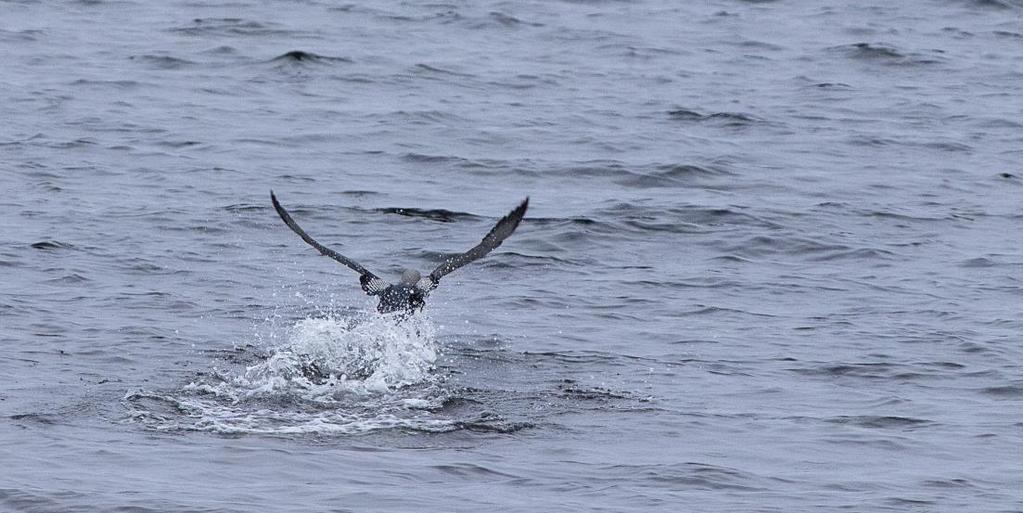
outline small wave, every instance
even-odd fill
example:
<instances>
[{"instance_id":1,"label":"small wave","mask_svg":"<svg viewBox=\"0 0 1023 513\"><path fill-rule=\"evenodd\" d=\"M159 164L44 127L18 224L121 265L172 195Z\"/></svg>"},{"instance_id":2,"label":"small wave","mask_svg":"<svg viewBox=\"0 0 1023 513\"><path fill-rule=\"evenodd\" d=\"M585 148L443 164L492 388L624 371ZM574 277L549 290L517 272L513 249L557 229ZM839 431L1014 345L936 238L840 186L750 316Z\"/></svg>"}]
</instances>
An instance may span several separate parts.
<instances>
[{"instance_id":1,"label":"small wave","mask_svg":"<svg viewBox=\"0 0 1023 513\"><path fill-rule=\"evenodd\" d=\"M142 83L131 80L101 80L79 79L72 82L70 85L78 87L78 86L93 87L113 87L124 90L138 87L142 85Z\"/></svg>"},{"instance_id":2,"label":"small wave","mask_svg":"<svg viewBox=\"0 0 1023 513\"><path fill-rule=\"evenodd\" d=\"M752 215L733 208L706 208L689 206L664 209L629 203L617 203L597 210L591 217L581 218L529 218L530 222L553 228L562 228L575 230L584 229L589 232L608 233L618 235L625 233L669 232L676 233L705 233L713 227L726 226L753 226L769 228L778 228L778 224L768 219Z\"/></svg>"},{"instance_id":3,"label":"small wave","mask_svg":"<svg viewBox=\"0 0 1023 513\"><path fill-rule=\"evenodd\" d=\"M473 219L479 219L479 216L470 213L451 211L443 209L425 209L413 208L387 207L374 209L377 212L387 214L393 214L410 217L423 218L443 222L453 222L458 220Z\"/></svg>"},{"instance_id":4,"label":"small wave","mask_svg":"<svg viewBox=\"0 0 1023 513\"><path fill-rule=\"evenodd\" d=\"M278 56L270 60L270 62L299 63L316 63L323 64L336 62L347 63L353 63L351 59L344 57L332 57L304 51L294 50Z\"/></svg>"},{"instance_id":5,"label":"small wave","mask_svg":"<svg viewBox=\"0 0 1023 513\"><path fill-rule=\"evenodd\" d=\"M55 425L60 423L60 416L56 414L34 413L27 413L23 414L10 415L9 419L26 423L32 423L44 425Z\"/></svg>"},{"instance_id":6,"label":"small wave","mask_svg":"<svg viewBox=\"0 0 1023 513\"><path fill-rule=\"evenodd\" d=\"M518 17L498 11L492 11L486 14L480 14L464 15L452 9L424 15L414 16L398 14L389 14L379 13L382 17L390 21L409 22L437 22L445 25L456 24L471 30L487 30L495 27L508 29L524 27L543 27L542 23L526 21Z\"/></svg>"},{"instance_id":7,"label":"small wave","mask_svg":"<svg viewBox=\"0 0 1023 513\"><path fill-rule=\"evenodd\" d=\"M982 9L993 9L997 10L1018 9L1022 6L1019 2L1014 2L1010 0L968 0L967 3L974 7Z\"/></svg>"},{"instance_id":8,"label":"small wave","mask_svg":"<svg viewBox=\"0 0 1023 513\"><path fill-rule=\"evenodd\" d=\"M1015 39L1023 39L1023 33L1008 31L997 30L992 33L998 37L1008 38Z\"/></svg>"},{"instance_id":9,"label":"small wave","mask_svg":"<svg viewBox=\"0 0 1023 513\"><path fill-rule=\"evenodd\" d=\"M555 227L562 226L593 226L606 224L591 218L585 217L561 218L554 217L534 218L532 217L528 219L531 224L542 226L551 226Z\"/></svg>"},{"instance_id":10,"label":"small wave","mask_svg":"<svg viewBox=\"0 0 1023 513\"><path fill-rule=\"evenodd\" d=\"M923 148L956 153L972 153L974 150L972 146L962 143L954 141L944 141L940 142L925 142L920 144Z\"/></svg>"},{"instance_id":11,"label":"small wave","mask_svg":"<svg viewBox=\"0 0 1023 513\"><path fill-rule=\"evenodd\" d=\"M461 163L466 161L466 159L456 156L442 155L435 155L416 153L408 153L402 156L403 160L416 163L426 163L430 164L437 163ZM400 112L400 114L413 114L421 117L424 113L414 113Z\"/></svg>"},{"instance_id":12,"label":"small wave","mask_svg":"<svg viewBox=\"0 0 1023 513\"><path fill-rule=\"evenodd\" d=\"M482 433L487 433L510 434L537 426L530 422L510 422L504 421L494 422L489 419L485 419L482 421L459 421L452 424L453 429L464 430Z\"/></svg>"},{"instance_id":13,"label":"small wave","mask_svg":"<svg viewBox=\"0 0 1023 513\"><path fill-rule=\"evenodd\" d=\"M824 247L818 255L808 258L812 261L831 261L851 259L854 260L891 260L896 259L897 254L891 251L878 248L846 248ZM810 252L819 251L815 248L808 250Z\"/></svg>"},{"instance_id":14,"label":"small wave","mask_svg":"<svg viewBox=\"0 0 1023 513\"><path fill-rule=\"evenodd\" d=\"M179 69L195 65L195 62L180 58L162 55L150 55L133 55L128 59L143 63L158 69Z\"/></svg>"},{"instance_id":15,"label":"small wave","mask_svg":"<svg viewBox=\"0 0 1023 513\"><path fill-rule=\"evenodd\" d=\"M580 266L585 265L579 262L549 255L529 255L517 252L505 250L501 254L500 259L491 259L482 264L490 268L527 269L533 267L545 269L549 269L553 263L562 266ZM446 258L449 258L458 254L448 254Z\"/></svg>"},{"instance_id":16,"label":"small wave","mask_svg":"<svg viewBox=\"0 0 1023 513\"><path fill-rule=\"evenodd\" d=\"M656 166L650 172L634 171L625 171L626 177L616 180L618 184L636 188L651 188L670 187L690 184L701 178L725 174L725 172L719 169L689 164L669 164Z\"/></svg>"},{"instance_id":17,"label":"small wave","mask_svg":"<svg viewBox=\"0 0 1023 513\"><path fill-rule=\"evenodd\" d=\"M826 419L827 422L837 424L845 424L868 428L886 429L913 428L921 427L927 425L932 424L932 421L910 417L896 416L885 416L868 415L864 416L840 416Z\"/></svg>"},{"instance_id":18,"label":"small wave","mask_svg":"<svg viewBox=\"0 0 1023 513\"><path fill-rule=\"evenodd\" d=\"M938 502L931 500L926 500L913 498L913 499L898 497L886 499L885 503L886 503L900 510L910 509L908 508L917 509L923 508L932 509Z\"/></svg>"},{"instance_id":19,"label":"small wave","mask_svg":"<svg viewBox=\"0 0 1023 513\"><path fill-rule=\"evenodd\" d=\"M440 12L417 16L379 12L375 14L384 20L400 22L415 22L438 21L443 24L447 24L463 20L463 16L453 10L448 10Z\"/></svg>"},{"instance_id":20,"label":"small wave","mask_svg":"<svg viewBox=\"0 0 1023 513\"><path fill-rule=\"evenodd\" d=\"M752 226L774 229L782 227L777 223L733 208L678 207L667 210L670 214L679 216L680 220L685 223L702 226L725 226L729 225Z\"/></svg>"},{"instance_id":21,"label":"small wave","mask_svg":"<svg viewBox=\"0 0 1023 513\"><path fill-rule=\"evenodd\" d=\"M358 197L363 197L381 195L382 193L376 191L364 190L348 190L342 191L338 194L349 196Z\"/></svg>"},{"instance_id":22,"label":"small wave","mask_svg":"<svg viewBox=\"0 0 1023 513\"><path fill-rule=\"evenodd\" d=\"M155 141L155 145L159 147L178 149L200 146L206 143L193 140L163 140L161 141Z\"/></svg>"},{"instance_id":23,"label":"small wave","mask_svg":"<svg viewBox=\"0 0 1023 513\"><path fill-rule=\"evenodd\" d=\"M697 308L693 309L676 311L671 313L671 317L684 317L693 316L714 315L733 316L737 315L742 316L749 316L763 318L772 318L776 316L774 315L738 309L721 307L704 305L696 305Z\"/></svg>"},{"instance_id":24,"label":"small wave","mask_svg":"<svg viewBox=\"0 0 1023 513\"><path fill-rule=\"evenodd\" d=\"M617 391L602 387L582 388L572 383L566 383L558 386L561 397L575 401L585 400L588 401L608 401L622 399L631 399L632 395L619 391Z\"/></svg>"},{"instance_id":25,"label":"small wave","mask_svg":"<svg viewBox=\"0 0 1023 513\"><path fill-rule=\"evenodd\" d=\"M844 51L848 53L853 57L867 59L903 59L905 56L893 47L882 44L857 43L832 48Z\"/></svg>"},{"instance_id":26,"label":"small wave","mask_svg":"<svg viewBox=\"0 0 1023 513\"><path fill-rule=\"evenodd\" d=\"M265 205L257 204L240 203L226 206L221 208L226 211L231 212L256 212L266 210L268 209Z\"/></svg>"},{"instance_id":27,"label":"small wave","mask_svg":"<svg viewBox=\"0 0 1023 513\"><path fill-rule=\"evenodd\" d=\"M627 475L630 479L644 481L661 486L669 486L675 489L691 488L689 489L748 491L763 491L769 488L759 476L733 468L697 462L684 462L686 463L636 464L621 464L609 465L601 469L604 473L612 475Z\"/></svg>"},{"instance_id":28,"label":"small wave","mask_svg":"<svg viewBox=\"0 0 1023 513\"><path fill-rule=\"evenodd\" d=\"M856 248L841 244L830 243L792 236L771 236L761 235L750 238L731 246L725 248L729 254L748 258L772 255L788 255L804 257L810 260L821 261L852 258L853 259L865 258L869 259L886 257L890 256L890 252L874 248Z\"/></svg>"},{"instance_id":29,"label":"small wave","mask_svg":"<svg viewBox=\"0 0 1023 513\"><path fill-rule=\"evenodd\" d=\"M449 76L465 78L473 78L475 75L459 72L421 63L419 63L414 66L412 73L416 75L429 76Z\"/></svg>"},{"instance_id":30,"label":"small wave","mask_svg":"<svg viewBox=\"0 0 1023 513\"><path fill-rule=\"evenodd\" d=\"M850 85L845 83L831 82L823 82L821 83L817 83L812 86L821 89L837 89L844 90L853 89Z\"/></svg>"},{"instance_id":31,"label":"small wave","mask_svg":"<svg viewBox=\"0 0 1023 513\"><path fill-rule=\"evenodd\" d=\"M790 368L790 371L803 375L830 378L856 378L874 380L891 380L910 381L919 379L940 377L946 375L947 369L927 370L923 372L916 372L912 366L880 362L865 363L829 364L813 367Z\"/></svg>"},{"instance_id":32,"label":"small wave","mask_svg":"<svg viewBox=\"0 0 1023 513\"><path fill-rule=\"evenodd\" d=\"M948 479L942 479L924 480L922 483L924 486L943 489L975 489L979 487L969 480L961 478L952 478Z\"/></svg>"},{"instance_id":33,"label":"small wave","mask_svg":"<svg viewBox=\"0 0 1023 513\"><path fill-rule=\"evenodd\" d=\"M228 55L234 55L238 53L237 49L231 46L226 45L222 45L202 51L201 53L207 55L215 55L219 56Z\"/></svg>"},{"instance_id":34,"label":"small wave","mask_svg":"<svg viewBox=\"0 0 1023 513\"><path fill-rule=\"evenodd\" d=\"M190 26L172 28L168 31L187 35L201 37L224 36L274 36L291 35L292 31L274 28L273 24L268 24L237 18L194 18Z\"/></svg>"},{"instance_id":35,"label":"small wave","mask_svg":"<svg viewBox=\"0 0 1023 513\"><path fill-rule=\"evenodd\" d=\"M83 275L76 273L72 273L58 278L47 280L43 283L56 284L77 284L86 282L91 281Z\"/></svg>"},{"instance_id":36,"label":"small wave","mask_svg":"<svg viewBox=\"0 0 1023 513\"><path fill-rule=\"evenodd\" d=\"M668 112L668 114L672 119L680 121L700 122L704 122L724 127L744 127L763 122L763 120L747 114L732 112L720 112L705 114L692 110L683 108L679 108Z\"/></svg>"},{"instance_id":37,"label":"small wave","mask_svg":"<svg viewBox=\"0 0 1023 513\"><path fill-rule=\"evenodd\" d=\"M726 44L733 45L740 48L761 50L774 51L781 51L786 48L783 46L763 41L747 39L736 40L726 41Z\"/></svg>"},{"instance_id":38,"label":"small wave","mask_svg":"<svg viewBox=\"0 0 1023 513\"><path fill-rule=\"evenodd\" d=\"M7 42L26 42L36 41L38 36L45 33L41 30L35 29L15 31L11 31L0 29L0 41Z\"/></svg>"},{"instance_id":39,"label":"small wave","mask_svg":"<svg viewBox=\"0 0 1023 513\"><path fill-rule=\"evenodd\" d=\"M524 21L514 16L500 12L495 11L489 13L490 19L506 27L524 26L537 27L545 26L541 23Z\"/></svg>"},{"instance_id":40,"label":"small wave","mask_svg":"<svg viewBox=\"0 0 1023 513\"><path fill-rule=\"evenodd\" d=\"M74 247L72 244L58 241L42 241L31 244L32 248L45 251L53 251L63 249L73 249Z\"/></svg>"},{"instance_id":41,"label":"small wave","mask_svg":"<svg viewBox=\"0 0 1023 513\"><path fill-rule=\"evenodd\" d=\"M733 174L724 167L717 165L701 165L690 163L652 163L633 165L613 160L596 160L578 162L571 166L552 170L548 172L575 178L607 178L620 185L637 188L649 188L676 187L693 184L695 182Z\"/></svg>"},{"instance_id":42,"label":"small wave","mask_svg":"<svg viewBox=\"0 0 1023 513\"><path fill-rule=\"evenodd\" d=\"M302 434L339 435L355 435L384 430L405 429L426 432L442 432L456 429L453 421L445 419L419 418L413 409L369 412L358 408L306 411L299 408L288 409L286 404L274 404L246 408L233 406L196 397L135 392L126 395L125 400L130 410L130 419L160 431L175 430L203 431L221 434L297 435Z\"/></svg>"},{"instance_id":43,"label":"small wave","mask_svg":"<svg viewBox=\"0 0 1023 513\"><path fill-rule=\"evenodd\" d=\"M940 63L941 59L933 55L927 56L917 53L906 53L892 46L884 44L873 44L863 42L832 47L829 50L843 54L849 58L869 62L874 62L888 65L901 66L927 65ZM932 52L942 53L939 49Z\"/></svg>"},{"instance_id":44,"label":"small wave","mask_svg":"<svg viewBox=\"0 0 1023 513\"><path fill-rule=\"evenodd\" d=\"M855 146L878 147L893 146L902 145L904 141L888 138L864 135L855 135L848 137L848 143Z\"/></svg>"},{"instance_id":45,"label":"small wave","mask_svg":"<svg viewBox=\"0 0 1023 513\"><path fill-rule=\"evenodd\" d=\"M999 398L1012 399L1016 399L1023 398L1023 385L1004 385L1002 386L988 387L981 389L981 392L987 395Z\"/></svg>"},{"instance_id":46,"label":"small wave","mask_svg":"<svg viewBox=\"0 0 1023 513\"><path fill-rule=\"evenodd\" d=\"M888 219L905 222L938 222L950 220L956 218L956 214L951 214L943 216L929 216L915 215L908 213L892 211L888 210L884 211L880 210L872 211L861 211L860 215L867 217L871 217L881 219Z\"/></svg>"},{"instance_id":47,"label":"small wave","mask_svg":"<svg viewBox=\"0 0 1023 513\"><path fill-rule=\"evenodd\" d=\"M991 259L983 257L974 258L968 259L960 263L960 267L971 268L982 268L993 267L999 265Z\"/></svg>"}]
</instances>

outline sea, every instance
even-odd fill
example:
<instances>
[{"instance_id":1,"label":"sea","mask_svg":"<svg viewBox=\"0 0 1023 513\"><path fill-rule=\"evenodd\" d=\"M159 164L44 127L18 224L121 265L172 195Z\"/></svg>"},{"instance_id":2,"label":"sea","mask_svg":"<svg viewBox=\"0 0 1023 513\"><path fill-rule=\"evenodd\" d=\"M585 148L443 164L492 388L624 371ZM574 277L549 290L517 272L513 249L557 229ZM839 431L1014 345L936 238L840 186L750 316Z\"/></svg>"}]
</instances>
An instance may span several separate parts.
<instances>
[{"instance_id":1,"label":"sea","mask_svg":"<svg viewBox=\"0 0 1023 513\"><path fill-rule=\"evenodd\" d=\"M482 512L1023 512L1023 0L806 1L802 0L370 0L359 2L316 0L0 0L0 511L13 513ZM530 207L517 231L491 254L443 278L422 313L407 319L378 314L357 273L320 254L285 226L270 204L271 189L309 235L391 283L409 266L425 274L478 243L496 222L528 196Z\"/></svg>"}]
</instances>

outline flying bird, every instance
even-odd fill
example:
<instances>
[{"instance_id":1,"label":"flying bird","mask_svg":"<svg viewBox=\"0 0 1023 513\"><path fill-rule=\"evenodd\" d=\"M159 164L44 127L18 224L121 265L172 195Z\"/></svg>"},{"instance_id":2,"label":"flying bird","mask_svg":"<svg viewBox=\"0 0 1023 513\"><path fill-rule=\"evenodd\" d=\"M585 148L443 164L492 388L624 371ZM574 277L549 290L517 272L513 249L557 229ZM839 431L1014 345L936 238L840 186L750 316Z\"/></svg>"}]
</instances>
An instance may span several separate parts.
<instances>
[{"instance_id":1,"label":"flying bird","mask_svg":"<svg viewBox=\"0 0 1023 513\"><path fill-rule=\"evenodd\" d=\"M438 285L442 277L470 263L483 257L502 244L516 229L528 208L528 197L517 207L498 221L480 243L463 253L448 258L424 278L414 269L404 269L399 284L390 284L358 263L319 243L306 233L294 220L271 190L271 200L276 211L287 226L323 255L329 257L359 273L361 287L368 295L380 298L377 310L381 313L401 312L409 315L424 308L426 296Z\"/></svg>"}]
</instances>

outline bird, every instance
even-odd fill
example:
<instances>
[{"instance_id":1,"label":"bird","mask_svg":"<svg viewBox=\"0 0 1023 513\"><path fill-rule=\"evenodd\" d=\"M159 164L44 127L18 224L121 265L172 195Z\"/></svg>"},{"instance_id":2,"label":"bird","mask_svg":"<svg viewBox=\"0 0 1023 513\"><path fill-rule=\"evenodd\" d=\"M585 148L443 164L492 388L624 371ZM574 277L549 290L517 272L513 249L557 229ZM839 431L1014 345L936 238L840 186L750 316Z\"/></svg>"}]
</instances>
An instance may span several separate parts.
<instances>
[{"instance_id":1,"label":"bird","mask_svg":"<svg viewBox=\"0 0 1023 513\"><path fill-rule=\"evenodd\" d=\"M438 286L442 277L472 262L482 258L498 247L516 230L528 208L529 198L527 197L514 209L496 223L479 244L465 252L446 259L424 278L419 271L409 268L403 269L400 280L397 284L390 284L358 263L332 249L321 244L306 233L294 220L290 214L281 204L271 189L271 200L275 210L285 224L303 240L322 254L344 265L358 273L362 290L368 295L378 297L379 301L377 307L378 312L385 314L397 312L402 315L407 316L423 310L427 296Z\"/></svg>"}]
</instances>

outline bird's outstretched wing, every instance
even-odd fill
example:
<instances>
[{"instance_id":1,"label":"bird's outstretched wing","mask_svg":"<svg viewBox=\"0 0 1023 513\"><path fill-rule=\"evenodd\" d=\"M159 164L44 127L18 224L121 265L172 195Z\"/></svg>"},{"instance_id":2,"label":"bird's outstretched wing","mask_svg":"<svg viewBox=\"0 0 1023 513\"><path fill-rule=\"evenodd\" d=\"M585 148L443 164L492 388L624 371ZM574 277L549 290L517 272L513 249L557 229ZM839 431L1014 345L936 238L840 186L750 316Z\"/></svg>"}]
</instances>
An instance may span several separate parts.
<instances>
[{"instance_id":1,"label":"bird's outstretched wing","mask_svg":"<svg viewBox=\"0 0 1023 513\"><path fill-rule=\"evenodd\" d=\"M431 290L436 287L442 277L459 268L483 257L493 250L501 245L503 241L513 233L522 219L528 207L529 198L527 197L521 204L501 219L497 223L483 239L480 243L466 252L447 259L432 272L423 282L425 290Z\"/></svg>"},{"instance_id":2,"label":"bird's outstretched wing","mask_svg":"<svg viewBox=\"0 0 1023 513\"><path fill-rule=\"evenodd\" d=\"M319 251L322 255L327 256L359 273L362 288L368 295L377 295L384 291L389 284L357 263L335 251L320 244L310 236L295 222L287 211L278 201L275 195L271 190L271 200L276 211L287 226L302 238L301 239Z\"/></svg>"}]
</instances>

